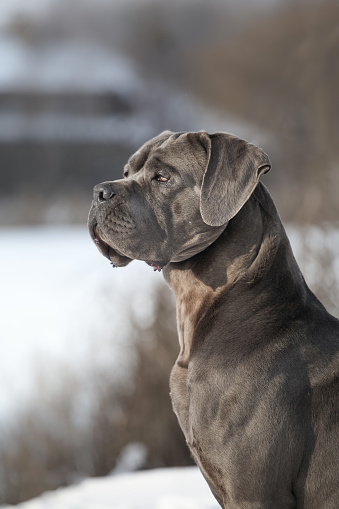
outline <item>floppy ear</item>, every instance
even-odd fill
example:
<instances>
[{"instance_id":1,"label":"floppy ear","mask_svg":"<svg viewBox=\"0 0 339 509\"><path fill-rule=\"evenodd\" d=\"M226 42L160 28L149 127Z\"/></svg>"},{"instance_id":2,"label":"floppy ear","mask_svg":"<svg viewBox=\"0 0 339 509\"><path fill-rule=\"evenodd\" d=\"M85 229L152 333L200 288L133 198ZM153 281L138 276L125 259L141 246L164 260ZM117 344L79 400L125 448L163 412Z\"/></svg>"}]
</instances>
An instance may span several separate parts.
<instances>
[{"instance_id":1,"label":"floppy ear","mask_svg":"<svg viewBox=\"0 0 339 509\"><path fill-rule=\"evenodd\" d=\"M220 226L227 223L231 218L235 216L249 198L256 186L261 175L268 172L271 166L268 156L259 148L245 141L227 133L217 133L209 136L210 140L210 146L208 152L208 160L202 183L200 211L205 223L212 226Z\"/></svg>"}]
</instances>

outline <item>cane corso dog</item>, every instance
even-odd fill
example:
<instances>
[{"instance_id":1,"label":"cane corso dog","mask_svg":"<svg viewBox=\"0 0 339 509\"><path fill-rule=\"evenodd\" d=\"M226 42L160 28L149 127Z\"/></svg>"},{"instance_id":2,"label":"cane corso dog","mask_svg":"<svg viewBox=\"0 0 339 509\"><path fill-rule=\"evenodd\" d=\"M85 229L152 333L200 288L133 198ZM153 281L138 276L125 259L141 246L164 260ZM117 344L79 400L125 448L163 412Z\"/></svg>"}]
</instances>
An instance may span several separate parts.
<instances>
[{"instance_id":1,"label":"cane corso dog","mask_svg":"<svg viewBox=\"0 0 339 509\"><path fill-rule=\"evenodd\" d=\"M94 198L89 217L89 231L100 252L118 267L126 266L133 259L142 260L163 273L176 298L180 353L170 376L170 388L173 407L191 452L221 507L227 509L339 509L339 321L329 314L307 286L296 262L276 208L267 190L258 179L270 169L269 157L259 148L228 133L178 132L165 131L142 146L128 161L121 180L104 182L94 187Z\"/></svg>"}]
</instances>

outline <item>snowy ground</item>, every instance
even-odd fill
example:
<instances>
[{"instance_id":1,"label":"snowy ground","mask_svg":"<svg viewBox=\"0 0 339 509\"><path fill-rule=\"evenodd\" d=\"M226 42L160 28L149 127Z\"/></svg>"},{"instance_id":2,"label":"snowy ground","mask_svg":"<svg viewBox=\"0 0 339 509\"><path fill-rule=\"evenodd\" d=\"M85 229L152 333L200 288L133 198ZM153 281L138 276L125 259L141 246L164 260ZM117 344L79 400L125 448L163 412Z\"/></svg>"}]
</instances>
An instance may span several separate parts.
<instances>
[{"instance_id":1,"label":"snowy ground","mask_svg":"<svg viewBox=\"0 0 339 509\"><path fill-rule=\"evenodd\" d=\"M132 305L133 313L139 320L148 320L151 312L150 296L155 284L162 280L162 274L156 273L144 263L135 261L123 269L112 269L108 261L98 253L90 239L86 227L45 227L0 228L0 342L1 346L0 369L0 419L10 416L23 401L28 402L37 382L37 377L42 369L47 383L55 384L56 369L63 361L74 369L80 368L89 360L103 363L112 362L112 355L107 356L107 341L108 331L117 331L115 366L121 365L121 356L126 355L126 345L118 343L124 339L122 332L128 320L124 318ZM334 263L330 273L331 283L338 284L339 274L339 230L330 230L325 233L318 229L309 229L307 245L302 244L299 229L289 228L288 232L298 259L303 262L303 269L309 284L314 287L319 276L319 268L308 251L325 251L334 253Z\"/></svg>"},{"instance_id":2,"label":"snowy ground","mask_svg":"<svg viewBox=\"0 0 339 509\"><path fill-rule=\"evenodd\" d=\"M0 229L0 342L1 346L0 369L0 420L2 424L14 416L17 409L24 404L29 405L30 398L38 386L37 372L44 370L46 386L56 384L59 363L66 363L75 371L90 359L107 368L106 337L108 330L115 329L120 333L125 325L125 314L131 305L136 319L148 321L151 315L150 296L155 284L163 278L143 262L134 262L124 269L112 269L107 260L99 254L90 239L85 227L25 227L10 229ZM217 505L199 471L195 467L116 475L101 479L89 479L76 486L61 489L20 505L24 509L217 509ZM308 230L306 245L297 228L289 228L288 232L298 260L304 260L303 269L311 288L319 274L319 269L310 253L317 251L331 254L332 260L329 275L336 295L339 281L339 230ZM113 362L117 371L129 355L125 345L119 344L123 335L117 334L116 352L109 356L110 370Z\"/></svg>"},{"instance_id":3,"label":"snowy ground","mask_svg":"<svg viewBox=\"0 0 339 509\"><path fill-rule=\"evenodd\" d=\"M46 493L36 499L14 506L23 509L218 509L219 507L197 467L162 469L86 480L78 485L60 489L54 492ZM13 507L5 505L2 509Z\"/></svg>"},{"instance_id":4,"label":"snowy ground","mask_svg":"<svg viewBox=\"0 0 339 509\"><path fill-rule=\"evenodd\" d=\"M139 319L146 320L150 312L149 297L154 282L161 280L162 276L142 262L133 262L125 270L113 269L107 260L99 254L88 234L86 227L47 227L23 228L0 229L0 342L1 346L0 369L0 418L11 417L17 408L28 402L42 374L46 384L55 384L60 364L66 364L74 370L80 369L88 361L102 363L104 368L107 361L107 348L113 348L105 342L109 331L115 330L117 338L114 362L116 369L121 363L121 356L126 355L126 346L119 343L123 338L124 317L130 306ZM112 362L111 352L108 361Z\"/></svg>"}]
</instances>

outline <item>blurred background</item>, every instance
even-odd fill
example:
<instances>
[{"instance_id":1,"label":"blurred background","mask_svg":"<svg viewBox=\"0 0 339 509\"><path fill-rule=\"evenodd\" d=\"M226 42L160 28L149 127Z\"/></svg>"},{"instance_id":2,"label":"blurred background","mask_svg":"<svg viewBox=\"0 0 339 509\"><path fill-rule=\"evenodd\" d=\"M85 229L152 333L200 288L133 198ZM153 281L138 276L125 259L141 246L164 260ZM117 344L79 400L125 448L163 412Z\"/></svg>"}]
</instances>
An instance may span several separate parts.
<instances>
[{"instance_id":1,"label":"blurred background","mask_svg":"<svg viewBox=\"0 0 339 509\"><path fill-rule=\"evenodd\" d=\"M14 504L87 477L153 467L192 464L169 402L168 375L178 351L173 298L159 276L143 263L134 262L124 270L114 271L91 243L85 227L94 184L121 177L125 161L137 147L163 130L229 131L262 147L270 156L273 170L263 179L274 198L307 281L333 314L339 315L339 0L1 0L0 7L0 468L0 504Z\"/></svg>"}]
</instances>

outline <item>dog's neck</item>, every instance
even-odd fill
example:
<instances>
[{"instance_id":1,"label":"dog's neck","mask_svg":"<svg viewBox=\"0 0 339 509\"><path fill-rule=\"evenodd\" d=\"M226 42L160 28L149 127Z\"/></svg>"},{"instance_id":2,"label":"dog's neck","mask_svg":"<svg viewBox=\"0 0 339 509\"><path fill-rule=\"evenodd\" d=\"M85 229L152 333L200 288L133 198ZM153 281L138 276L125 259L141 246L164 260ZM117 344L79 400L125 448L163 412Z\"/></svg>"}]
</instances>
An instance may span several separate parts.
<instances>
[{"instance_id":1,"label":"dog's neck","mask_svg":"<svg viewBox=\"0 0 339 509\"><path fill-rule=\"evenodd\" d=\"M184 244L179 252L172 258L172 262L181 262L186 261L190 259L200 253L204 251L212 244L217 240L219 236L223 233L227 226L227 224L217 227L213 227L213 233L207 231L203 232L197 233L194 238L190 239Z\"/></svg>"},{"instance_id":2,"label":"dog's neck","mask_svg":"<svg viewBox=\"0 0 339 509\"><path fill-rule=\"evenodd\" d=\"M294 300L293 292L305 292L306 285L295 260L287 237L272 199L264 186L260 183L252 196L237 215L229 223L227 227L214 243L202 252L183 262L169 264L164 269L164 277L174 293L177 304L177 316L179 339L184 365L187 360L194 333L193 327L206 316L211 314L211 308L216 309L220 300L224 302L228 299L233 314L238 302L239 309L236 313L241 320L242 299L251 298L251 288L269 278L274 279L275 272L283 274L283 282L275 281L264 285L265 291L273 295L265 295L266 299L279 299L280 285L284 285L280 293L286 299ZM279 262L279 272L274 268Z\"/></svg>"},{"instance_id":3,"label":"dog's neck","mask_svg":"<svg viewBox=\"0 0 339 509\"><path fill-rule=\"evenodd\" d=\"M277 211L267 189L260 183L246 204L209 246L204 249L200 249L196 255L182 261L169 263L164 269L164 277L176 296L184 291L190 291L197 285L206 287L206 291L218 292L221 288L225 290L233 286L239 280L252 280L263 276L270 263L272 262L282 240L285 240L286 236Z\"/></svg>"}]
</instances>

